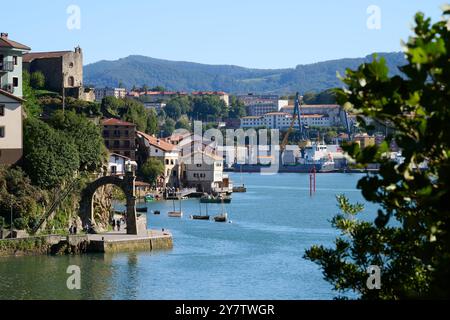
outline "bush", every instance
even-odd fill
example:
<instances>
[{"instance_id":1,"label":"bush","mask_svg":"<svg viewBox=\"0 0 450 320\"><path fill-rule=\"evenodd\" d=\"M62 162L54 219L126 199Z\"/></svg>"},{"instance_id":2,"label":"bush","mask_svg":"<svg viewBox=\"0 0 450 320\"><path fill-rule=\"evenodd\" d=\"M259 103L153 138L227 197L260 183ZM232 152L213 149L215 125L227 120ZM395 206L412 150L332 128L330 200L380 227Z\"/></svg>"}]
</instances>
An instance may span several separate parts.
<instances>
[{"instance_id":1,"label":"bush","mask_svg":"<svg viewBox=\"0 0 450 320\"><path fill-rule=\"evenodd\" d=\"M35 72L33 72L30 76L30 84L32 88L37 89L43 89L45 86L45 77L43 73L39 71Z\"/></svg>"}]
</instances>

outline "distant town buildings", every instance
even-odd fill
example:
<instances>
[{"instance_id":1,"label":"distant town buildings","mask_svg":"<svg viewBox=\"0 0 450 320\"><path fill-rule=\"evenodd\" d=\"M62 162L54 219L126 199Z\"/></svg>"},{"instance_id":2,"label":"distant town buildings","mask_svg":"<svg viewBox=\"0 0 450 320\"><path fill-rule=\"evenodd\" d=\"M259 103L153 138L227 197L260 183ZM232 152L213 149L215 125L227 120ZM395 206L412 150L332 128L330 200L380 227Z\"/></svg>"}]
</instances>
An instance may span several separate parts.
<instances>
[{"instance_id":1,"label":"distant town buildings","mask_svg":"<svg viewBox=\"0 0 450 320\"><path fill-rule=\"evenodd\" d=\"M245 106L247 110L247 116L261 116L270 112L275 112L279 111L279 99L278 95L259 95L250 94L246 95L241 95L237 97Z\"/></svg>"},{"instance_id":2,"label":"distant town buildings","mask_svg":"<svg viewBox=\"0 0 450 320\"><path fill-rule=\"evenodd\" d=\"M125 175L125 166L127 162L132 160L128 157L118 154L114 153L110 153L109 155L108 164L108 169L107 174L110 175L116 175L120 176Z\"/></svg>"},{"instance_id":3,"label":"distant town buildings","mask_svg":"<svg viewBox=\"0 0 450 320\"><path fill-rule=\"evenodd\" d=\"M106 87L104 88L95 88L94 93L95 91L95 100L99 102L100 102L106 97L124 98L125 98L127 93L125 88L112 88Z\"/></svg>"},{"instance_id":4,"label":"distant town buildings","mask_svg":"<svg viewBox=\"0 0 450 320\"><path fill-rule=\"evenodd\" d=\"M245 129L246 128L265 127L268 129L272 129L285 130L289 128L292 123L293 118L292 114L284 112L270 112L260 116L249 116L241 118L241 128ZM327 127L331 126L333 122L331 118L325 115L321 114L309 114L301 116L301 120L302 124L312 127ZM294 128L299 129L298 122L297 120L294 124Z\"/></svg>"},{"instance_id":5,"label":"distant town buildings","mask_svg":"<svg viewBox=\"0 0 450 320\"><path fill-rule=\"evenodd\" d=\"M129 158L132 160L136 160L136 125L132 123L112 118L102 120L103 131L102 132L106 147L112 152Z\"/></svg>"},{"instance_id":6,"label":"distant town buildings","mask_svg":"<svg viewBox=\"0 0 450 320\"><path fill-rule=\"evenodd\" d=\"M22 104L25 102L22 98L23 94L22 83L22 58L23 54L31 50L29 47L12 40L9 38L7 33L1 33L0 36L0 164L7 165L15 164L22 158L23 152L23 111Z\"/></svg>"}]
</instances>

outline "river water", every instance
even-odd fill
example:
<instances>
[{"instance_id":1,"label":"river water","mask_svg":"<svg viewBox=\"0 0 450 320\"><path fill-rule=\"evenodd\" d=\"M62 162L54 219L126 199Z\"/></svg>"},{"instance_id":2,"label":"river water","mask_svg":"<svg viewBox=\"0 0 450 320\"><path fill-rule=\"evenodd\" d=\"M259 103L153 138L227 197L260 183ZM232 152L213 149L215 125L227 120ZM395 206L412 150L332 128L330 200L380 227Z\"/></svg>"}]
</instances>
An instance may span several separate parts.
<instances>
[{"instance_id":1,"label":"river water","mask_svg":"<svg viewBox=\"0 0 450 320\"><path fill-rule=\"evenodd\" d=\"M172 210L172 201L149 203L149 210L161 210L161 216L148 214L149 228L170 230L174 238L174 249L168 251L53 257L47 256L0 258L0 299L331 299L337 295L323 278L320 268L313 263L303 259L305 249L314 244L331 245L337 234L328 221L338 212L335 195L344 193L353 201L364 202L356 184L361 175L355 174L318 174L317 179L317 193L311 198L309 194L309 174L282 174L267 176L256 174L231 174L235 184L239 184L242 178L248 189L248 193L234 194L231 204L226 204L225 208L232 223L221 224L210 221L189 220L189 214L199 214L199 200L190 199L182 202L183 218L168 218L166 212ZM78 265L81 271L81 290L67 290L66 280L70 276L66 272L69 265ZM208 213L212 216L222 212L222 204L208 204ZM365 213L375 217L375 206L366 203ZM205 204L201 210L205 215Z\"/></svg>"}]
</instances>

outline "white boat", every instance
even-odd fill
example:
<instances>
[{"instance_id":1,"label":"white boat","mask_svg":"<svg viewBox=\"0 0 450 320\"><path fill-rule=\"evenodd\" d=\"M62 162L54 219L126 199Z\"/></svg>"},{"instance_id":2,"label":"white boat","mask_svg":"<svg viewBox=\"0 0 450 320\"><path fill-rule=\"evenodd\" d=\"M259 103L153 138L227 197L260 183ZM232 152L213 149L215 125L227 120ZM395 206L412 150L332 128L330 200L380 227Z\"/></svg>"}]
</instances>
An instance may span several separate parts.
<instances>
[{"instance_id":1,"label":"white boat","mask_svg":"<svg viewBox=\"0 0 450 320\"><path fill-rule=\"evenodd\" d=\"M312 142L305 147L303 157L298 160L299 164L307 167L311 167L315 166L317 170L324 171L329 171L334 170L335 166L334 160L325 143L316 142Z\"/></svg>"}]
</instances>

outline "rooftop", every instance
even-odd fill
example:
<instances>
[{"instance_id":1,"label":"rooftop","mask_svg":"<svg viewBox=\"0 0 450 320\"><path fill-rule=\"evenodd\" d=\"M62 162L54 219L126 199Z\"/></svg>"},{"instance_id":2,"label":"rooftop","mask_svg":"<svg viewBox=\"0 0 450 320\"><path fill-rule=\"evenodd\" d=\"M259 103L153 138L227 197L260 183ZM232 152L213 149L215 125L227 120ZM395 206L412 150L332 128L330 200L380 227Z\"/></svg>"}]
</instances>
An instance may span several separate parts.
<instances>
[{"instance_id":1,"label":"rooftop","mask_svg":"<svg viewBox=\"0 0 450 320\"><path fill-rule=\"evenodd\" d=\"M119 119L111 118L107 119L105 119L101 121L101 124L105 126L105 125L120 126L137 126L134 124L129 122L123 121Z\"/></svg>"},{"instance_id":2,"label":"rooftop","mask_svg":"<svg viewBox=\"0 0 450 320\"><path fill-rule=\"evenodd\" d=\"M152 136L143 132L137 131L138 136L140 136L144 138L149 144L157 148L166 152L170 152L175 150L176 146L170 143L169 143L162 139L160 139L154 136Z\"/></svg>"},{"instance_id":3,"label":"rooftop","mask_svg":"<svg viewBox=\"0 0 450 320\"><path fill-rule=\"evenodd\" d=\"M7 48L16 49L27 50L27 51L32 49L29 47L14 41L8 38L8 34L6 33L1 33L0 36L0 48Z\"/></svg>"},{"instance_id":4,"label":"rooftop","mask_svg":"<svg viewBox=\"0 0 450 320\"><path fill-rule=\"evenodd\" d=\"M28 53L23 56L23 62L27 63L32 61L36 59L40 59L57 58L61 57L68 53L70 53L73 51L56 51L52 52L40 52Z\"/></svg>"},{"instance_id":5,"label":"rooftop","mask_svg":"<svg viewBox=\"0 0 450 320\"><path fill-rule=\"evenodd\" d=\"M15 100L19 102L25 102L25 100L10 93L4 90L0 89L0 95L2 95Z\"/></svg>"}]
</instances>

